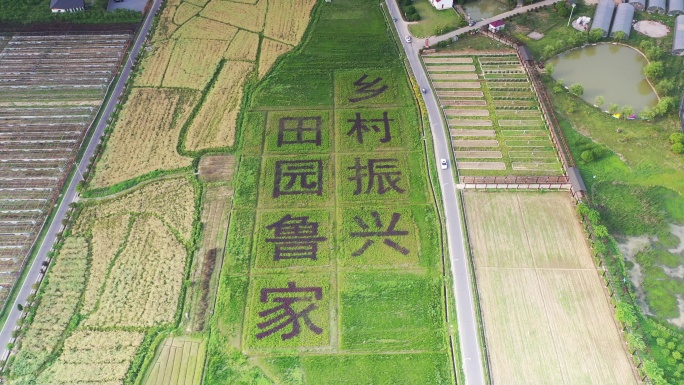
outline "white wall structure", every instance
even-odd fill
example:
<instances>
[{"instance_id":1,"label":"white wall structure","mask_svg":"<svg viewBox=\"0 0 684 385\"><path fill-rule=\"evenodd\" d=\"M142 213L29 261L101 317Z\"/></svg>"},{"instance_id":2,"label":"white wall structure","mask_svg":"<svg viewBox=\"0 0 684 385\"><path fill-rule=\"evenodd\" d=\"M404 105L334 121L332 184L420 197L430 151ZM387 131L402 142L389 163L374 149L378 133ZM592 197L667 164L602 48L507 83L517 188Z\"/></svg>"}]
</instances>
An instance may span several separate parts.
<instances>
[{"instance_id":1,"label":"white wall structure","mask_svg":"<svg viewBox=\"0 0 684 385\"><path fill-rule=\"evenodd\" d=\"M450 9L453 8L453 0L430 0L430 3L438 10L446 9Z\"/></svg>"}]
</instances>

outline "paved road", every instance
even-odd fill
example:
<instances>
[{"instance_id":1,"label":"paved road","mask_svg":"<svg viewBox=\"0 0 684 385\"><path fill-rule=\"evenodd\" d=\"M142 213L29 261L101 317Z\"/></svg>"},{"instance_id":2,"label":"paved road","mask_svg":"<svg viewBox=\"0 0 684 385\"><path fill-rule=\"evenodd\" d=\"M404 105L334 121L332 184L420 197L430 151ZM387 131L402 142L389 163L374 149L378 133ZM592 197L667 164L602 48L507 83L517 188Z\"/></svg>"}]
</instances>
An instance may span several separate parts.
<instances>
[{"instance_id":1,"label":"paved road","mask_svg":"<svg viewBox=\"0 0 684 385\"><path fill-rule=\"evenodd\" d=\"M474 306L469 261L466 255L460 212L456 190L456 183L452 169L441 170L438 174L441 187L448 240L448 250L451 260L451 272L453 277L460 348L466 385L486 385L483 367L483 363L478 336L478 325ZM433 92L428 92L424 97L434 142L437 165L440 159L450 159L451 143L444 128L438 103ZM411 69L420 87L430 90L426 74L421 64L418 51L423 40L416 47L416 38L411 45L402 38L402 44L409 60ZM397 19L396 26L401 37L409 35L407 24L402 20L395 0L386 0L391 16Z\"/></svg>"},{"instance_id":2,"label":"paved road","mask_svg":"<svg viewBox=\"0 0 684 385\"><path fill-rule=\"evenodd\" d=\"M16 298L9 310L9 314L0 332L0 346L3 352L1 356L4 360L8 353L6 346L10 342L12 333L22 313L17 310L17 304L24 304L32 289L32 285L37 282L42 264L55 241L56 235L62 226L62 222L71 203L78 200L76 189L77 184L82 180L82 175L88 165L80 162L77 166L78 171L71 181L57 210L53 219L49 225L48 231L41 244L37 245L40 249L32 265L28 266L29 270ZM104 133L105 128L119 98L123 92L125 84L130 75L132 63L137 56L143 44L151 26L154 15L160 7L162 0L156 0L146 16L144 22L136 39L133 43L129 58L122 68L118 82L114 85L114 89L108 102L104 107L99 121L83 155L82 160L87 163L94 153L95 149Z\"/></svg>"}]
</instances>

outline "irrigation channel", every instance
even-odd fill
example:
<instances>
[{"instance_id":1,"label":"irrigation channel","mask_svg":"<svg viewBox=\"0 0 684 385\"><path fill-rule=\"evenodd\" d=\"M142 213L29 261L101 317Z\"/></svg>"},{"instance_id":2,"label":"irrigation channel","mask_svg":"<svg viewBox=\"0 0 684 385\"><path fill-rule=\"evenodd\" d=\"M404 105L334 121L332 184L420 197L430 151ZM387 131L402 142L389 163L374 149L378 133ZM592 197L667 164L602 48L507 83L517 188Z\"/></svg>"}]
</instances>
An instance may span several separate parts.
<instances>
[{"instance_id":1,"label":"irrigation channel","mask_svg":"<svg viewBox=\"0 0 684 385\"><path fill-rule=\"evenodd\" d=\"M605 98L605 103L602 107L606 110L608 105L615 104L634 107L635 112L639 112L645 108L654 106L658 101L656 93L643 75L643 67L648 64L648 60L637 50L627 46L608 43L604 44L592 45L570 50L548 61L555 67L553 78L558 79L563 79L566 87L579 82L584 88L582 98L590 104L594 104L596 97L600 95Z\"/></svg>"}]
</instances>

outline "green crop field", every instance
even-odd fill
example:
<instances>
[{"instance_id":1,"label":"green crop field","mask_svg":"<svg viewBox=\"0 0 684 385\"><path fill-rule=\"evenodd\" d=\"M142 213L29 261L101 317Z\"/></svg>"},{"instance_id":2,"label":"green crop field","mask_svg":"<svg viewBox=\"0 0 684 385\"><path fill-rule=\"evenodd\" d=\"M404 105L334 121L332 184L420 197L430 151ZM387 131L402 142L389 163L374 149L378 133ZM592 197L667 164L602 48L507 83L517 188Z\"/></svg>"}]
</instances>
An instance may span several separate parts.
<instances>
[{"instance_id":1,"label":"green crop field","mask_svg":"<svg viewBox=\"0 0 684 385\"><path fill-rule=\"evenodd\" d=\"M471 50L457 50L425 55L422 58L448 124L459 174L465 176L521 175L552 176L562 175L563 171L537 100L537 96L519 59L513 51L497 50L474 55Z\"/></svg>"},{"instance_id":2,"label":"green crop field","mask_svg":"<svg viewBox=\"0 0 684 385\"><path fill-rule=\"evenodd\" d=\"M165 340L163 344L158 350L149 372L144 381L144 385L199 385L201 382L201 378L205 354L206 344L201 339L186 337L173 337Z\"/></svg>"},{"instance_id":3,"label":"green crop field","mask_svg":"<svg viewBox=\"0 0 684 385\"><path fill-rule=\"evenodd\" d=\"M455 379L447 325L438 221L429 186L418 108L397 48L378 2L358 0L318 4L302 45L284 57L250 92L239 135L243 138L242 157L235 180L234 204L208 353L205 384L271 383L294 384L451 384Z\"/></svg>"}]
</instances>

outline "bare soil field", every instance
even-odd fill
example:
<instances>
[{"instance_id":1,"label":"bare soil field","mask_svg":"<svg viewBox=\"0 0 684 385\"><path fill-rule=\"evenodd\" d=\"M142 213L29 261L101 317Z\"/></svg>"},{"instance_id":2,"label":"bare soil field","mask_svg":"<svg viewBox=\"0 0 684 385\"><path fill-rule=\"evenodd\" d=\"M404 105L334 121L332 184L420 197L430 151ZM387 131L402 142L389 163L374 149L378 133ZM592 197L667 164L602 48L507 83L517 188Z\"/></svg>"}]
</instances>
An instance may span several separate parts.
<instances>
[{"instance_id":1,"label":"bare soil field","mask_svg":"<svg viewBox=\"0 0 684 385\"><path fill-rule=\"evenodd\" d=\"M632 364L623 346L622 336L613 319L613 309L605 294L582 229L576 216L572 199L568 193L468 192L464 194L468 229L475 269L492 379L494 384L637 384Z\"/></svg>"},{"instance_id":2,"label":"bare soil field","mask_svg":"<svg viewBox=\"0 0 684 385\"><path fill-rule=\"evenodd\" d=\"M0 39L0 308L9 293L38 234L71 168L86 131L97 114L109 83L118 70L119 62L130 38L127 34L101 34L70 35L48 34L40 36L22 34Z\"/></svg>"}]
</instances>

